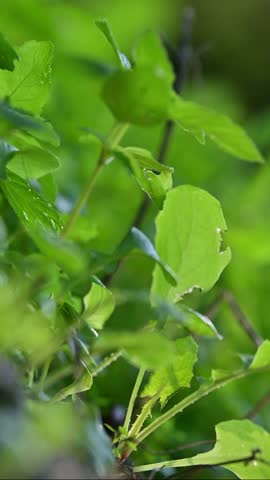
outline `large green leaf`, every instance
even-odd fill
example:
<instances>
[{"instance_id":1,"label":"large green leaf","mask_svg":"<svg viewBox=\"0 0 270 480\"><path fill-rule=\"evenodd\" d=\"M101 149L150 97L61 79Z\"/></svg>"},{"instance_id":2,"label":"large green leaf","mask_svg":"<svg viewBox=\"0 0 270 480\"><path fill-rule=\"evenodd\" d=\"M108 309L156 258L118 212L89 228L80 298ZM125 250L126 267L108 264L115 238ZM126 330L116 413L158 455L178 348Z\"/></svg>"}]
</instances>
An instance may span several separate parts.
<instances>
[{"instance_id":1,"label":"large green leaf","mask_svg":"<svg viewBox=\"0 0 270 480\"><path fill-rule=\"evenodd\" d=\"M216 427L216 432L217 440L214 449L208 452L196 455L197 456L169 462L166 462L166 467L189 467L197 465L213 465L225 463L224 468L230 470L242 480L261 479L270 479L270 466L269 462L270 454L270 434L261 427L248 420L232 420L220 423ZM259 450L255 460L247 461L242 460L252 456L253 452ZM162 463L155 464L155 468L162 468ZM236 463L228 463L231 461Z\"/></svg>"},{"instance_id":2,"label":"large green leaf","mask_svg":"<svg viewBox=\"0 0 270 480\"><path fill-rule=\"evenodd\" d=\"M197 360L197 345L191 336L179 339L175 342L176 350L172 363L167 366L156 369L152 375L142 394L143 397L151 396L152 397L160 391L160 400L161 406L164 406L169 397L180 388L189 387L193 376L193 369L194 365Z\"/></svg>"},{"instance_id":3,"label":"large green leaf","mask_svg":"<svg viewBox=\"0 0 270 480\"><path fill-rule=\"evenodd\" d=\"M59 234L62 229L62 224L60 216L54 206L50 203L45 202L39 193L35 190L25 181L19 177L11 173L10 176L7 180L1 180L1 186L6 197L11 206L20 220L23 226L27 229L28 233L33 234L38 228L52 233Z\"/></svg>"},{"instance_id":4,"label":"large green leaf","mask_svg":"<svg viewBox=\"0 0 270 480\"><path fill-rule=\"evenodd\" d=\"M169 285L162 271L155 267L153 275L153 280L151 293L153 303L157 302L159 298L166 298L174 303L181 299L185 294L191 292L195 288L208 291L215 283L223 270L230 261L231 253L229 248L221 250L221 233L227 228L219 202L207 192L198 188L190 186L180 186L168 191L163 210L159 213L156 223L157 228L156 245L158 253L164 262L170 266L177 275L177 286Z\"/></svg>"},{"instance_id":5,"label":"large green leaf","mask_svg":"<svg viewBox=\"0 0 270 480\"><path fill-rule=\"evenodd\" d=\"M90 326L96 329L102 329L104 325L107 320L111 315L115 307L115 301L113 296L109 289L106 288L97 278L93 283L89 292L84 298L84 303L85 309L83 314L83 318L90 324Z\"/></svg>"},{"instance_id":6,"label":"large green leaf","mask_svg":"<svg viewBox=\"0 0 270 480\"><path fill-rule=\"evenodd\" d=\"M29 41L17 49L19 61L15 60L15 68L13 72L5 71L0 71L0 90L2 98L8 97L14 107L26 110L34 114L39 115L47 101L51 82L51 68L53 56L53 46L51 42L45 42Z\"/></svg>"},{"instance_id":7,"label":"large green leaf","mask_svg":"<svg viewBox=\"0 0 270 480\"><path fill-rule=\"evenodd\" d=\"M174 342L172 342L159 333L143 330L135 332L123 331L119 331L115 332L106 330L100 337L96 343L96 347L98 351L108 351L117 349L121 349L127 356L131 362L140 367L152 369L168 364L172 359L174 354L175 348Z\"/></svg>"},{"instance_id":8,"label":"large green leaf","mask_svg":"<svg viewBox=\"0 0 270 480\"><path fill-rule=\"evenodd\" d=\"M255 145L242 128L233 122L230 118L204 107L185 100L174 94L174 99L171 104L170 111L170 118L178 123L185 130L193 134L201 143L205 143L205 136L207 136L224 150L231 154L244 160L263 163L263 159L260 153L257 149Z\"/></svg>"},{"instance_id":9,"label":"large green leaf","mask_svg":"<svg viewBox=\"0 0 270 480\"><path fill-rule=\"evenodd\" d=\"M13 48L6 40L2 34L1 32L0 34L0 69L10 70L10 71L14 70L14 61L19 58L17 54Z\"/></svg>"}]
</instances>

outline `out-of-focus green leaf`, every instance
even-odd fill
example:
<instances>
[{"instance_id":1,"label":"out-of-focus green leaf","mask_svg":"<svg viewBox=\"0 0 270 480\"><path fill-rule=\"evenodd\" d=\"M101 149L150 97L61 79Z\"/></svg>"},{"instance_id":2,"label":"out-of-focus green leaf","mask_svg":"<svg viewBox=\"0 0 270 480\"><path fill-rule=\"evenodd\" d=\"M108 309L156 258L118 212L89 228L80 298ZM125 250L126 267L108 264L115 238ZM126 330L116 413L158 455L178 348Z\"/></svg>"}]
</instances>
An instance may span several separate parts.
<instances>
[{"instance_id":1,"label":"out-of-focus green leaf","mask_svg":"<svg viewBox=\"0 0 270 480\"><path fill-rule=\"evenodd\" d=\"M53 232L35 229L29 233L38 247L42 253L52 260L54 260L58 266L62 268L65 271L71 274L76 274L83 271L87 265L87 259L84 253L77 245L70 241L59 238L60 237Z\"/></svg>"},{"instance_id":2,"label":"out-of-focus green leaf","mask_svg":"<svg viewBox=\"0 0 270 480\"><path fill-rule=\"evenodd\" d=\"M10 104L5 101L0 101L0 134L4 135L15 129L21 129L25 131L34 137L43 142L51 144L56 147L60 145L60 140L58 135L50 123L40 117L35 117L23 110L13 108Z\"/></svg>"},{"instance_id":3,"label":"out-of-focus green leaf","mask_svg":"<svg viewBox=\"0 0 270 480\"><path fill-rule=\"evenodd\" d=\"M257 351L251 364L249 368L253 369L262 368L266 367L270 365L270 342L269 340L265 340L260 346Z\"/></svg>"},{"instance_id":4,"label":"out-of-focus green leaf","mask_svg":"<svg viewBox=\"0 0 270 480\"><path fill-rule=\"evenodd\" d=\"M8 201L22 224L30 234L35 232L39 228L48 232L59 234L62 229L62 224L61 219L57 211L53 205L44 201L40 194L35 190L25 181L19 177L11 173L10 176L7 180L1 180L1 187Z\"/></svg>"},{"instance_id":5,"label":"out-of-focus green leaf","mask_svg":"<svg viewBox=\"0 0 270 480\"><path fill-rule=\"evenodd\" d=\"M60 390L54 398L53 401L57 402L65 399L70 396L90 390L91 386L92 386L93 380L92 376L88 370L84 370L84 371L81 377L73 382L72 384Z\"/></svg>"},{"instance_id":6,"label":"out-of-focus green leaf","mask_svg":"<svg viewBox=\"0 0 270 480\"><path fill-rule=\"evenodd\" d=\"M195 465L213 465L225 463L224 468L230 470L239 478L243 480L258 479L268 479L270 475L270 466L268 460L270 456L270 437L269 433L259 426L248 420L230 420L216 425L216 432L217 440L214 448L208 452L196 455L196 456L179 460L168 462L166 466L171 467L189 467ZM259 451L255 459L248 461L241 460L252 456L254 451ZM241 461L237 462L238 458Z\"/></svg>"},{"instance_id":7,"label":"out-of-focus green leaf","mask_svg":"<svg viewBox=\"0 0 270 480\"><path fill-rule=\"evenodd\" d=\"M58 158L52 153L47 150L38 147L36 148L26 148L17 152L8 164L7 168L12 172L24 179L38 179L58 169L60 164Z\"/></svg>"},{"instance_id":8,"label":"out-of-focus green leaf","mask_svg":"<svg viewBox=\"0 0 270 480\"><path fill-rule=\"evenodd\" d=\"M42 196L51 203L54 203L56 199L57 193L57 186L54 178L52 174L48 174L39 179L39 183L41 188Z\"/></svg>"},{"instance_id":9,"label":"out-of-focus green leaf","mask_svg":"<svg viewBox=\"0 0 270 480\"><path fill-rule=\"evenodd\" d=\"M133 227L116 251L115 256L120 258L127 255L131 253L140 253L145 255L151 258L158 264L158 268L161 269L166 280L168 282L172 285L176 285L176 276L174 272L167 263L162 260L155 249L153 245L147 236L137 228Z\"/></svg>"},{"instance_id":10,"label":"out-of-focus green leaf","mask_svg":"<svg viewBox=\"0 0 270 480\"><path fill-rule=\"evenodd\" d=\"M13 72L5 71L0 71L0 89L2 98L7 96L14 107L26 110L36 115L40 114L48 98L51 80L51 68L53 56L53 46L51 42L45 42L29 41L17 49L19 60L15 60L15 68Z\"/></svg>"},{"instance_id":11,"label":"out-of-focus green leaf","mask_svg":"<svg viewBox=\"0 0 270 480\"><path fill-rule=\"evenodd\" d=\"M115 53L119 63L120 67L125 70L130 68L130 63L126 56L121 52L119 48L110 26L107 20L105 19L100 19L95 22L97 26L104 35L112 47Z\"/></svg>"},{"instance_id":12,"label":"out-of-focus green leaf","mask_svg":"<svg viewBox=\"0 0 270 480\"><path fill-rule=\"evenodd\" d=\"M123 331L119 331L115 332L106 330L100 337L96 343L96 347L98 351L108 351L118 349L120 349L124 351L131 362L138 366L150 369L154 369L164 365L169 364L173 357L175 350L174 342L170 341L162 335L156 332L142 331L133 332Z\"/></svg>"},{"instance_id":13,"label":"out-of-focus green leaf","mask_svg":"<svg viewBox=\"0 0 270 480\"><path fill-rule=\"evenodd\" d=\"M174 78L174 74L172 65L168 58L167 53L161 42L160 38L154 31L149 31L144 34L140 36L135 46L133 56L137 68L152 67L155 72L160 76L166 79L169 85L172 85Z\"/></svg>"},{"instance_id":14,"label":"out-of-focus green leaf","mask_svg":"<svg viewBox=\"0 0 270 480\"><path fill-rule=\"evenodd\" d=\"M133 70L118 72L108 79L105 83L103 91L103 99L115 117L121 122L147 126L158 124L167 120L169 108L171 101L171 91L165 78L159 76L149 68L142 68L139 70Z\"/></svg>"},{"instance_id":15,"label":"out-of-focus green leaf","mask_svg":"<svg viewBox=\"0 0 270 480\"><path fill-rule=\"evenodd\" d=\"M84 298L84 303L85 309L83 314L83 318L90 324L90 326L96 329L102 329L105 323L111 315L115 307L115 301L112 293L101 282L97 281L98 282L93 282L91 288L89 292Z\"/></svg>"},{"instance_id":16,"label":"out-of-focus green leaf","mask_svg":"<svg viewBox=\"0 0 270 480\"><path fill-rule=\"evenodd\" d=\"M7 41L4 37L2 33L0 33L0 69L9 70L11 71L14 70L14 61L19 58L16 52L13 48Z\"/></svg>"},{"instance_id":17,"label":"out-of-focus green leaf","mask_svg":"<svg viewBox=\"0 0 270 480\"><path fill-rule=\"evenodd\" d=\"M227 228L219 202L207 192L198 188L190 186L180 186L168 192L163 209L159 214L156 222L157 228L156 245L157 251L163 261L171 267L177 274L177 286L169 285L162 272L156 266L153 275L153 280L151 293L154 304L160 298L166 298L174 303L180 300L185 294L190 292L195 288L208 291L215 283L223 270L229 262L231 257L230 249L221 250L221 233Z\"/></svg>"},{"instance_id":18,"label":"out-of-focus green leaf","mask_svg":"<svg viewBox=\"0 0 270 480\"><path fill-rule=\"evenodd\" d=\"M176 340L175 344L176 348L176 352L172 361L169 365L156 369L152 375L142 394L143 397L148 396L152 397L160 391L160 402L162 407L164 406L170 396L180 388L189 387L193 376L193 367L197 360L197 345L191 337L187 337Z\"/></svg>"},{"instance_id":19,"label":"out-of-focus green leaf","mask_svg":"<svg viewBox=\"0 0 270 480\"><path fill-rule=\"evenodd\" d=\"M170 108L170 118L175 121L185 130L193 134L201 143L205 143L205 136L207 136L225 151L244 160L261 163L264 161L260 153L252 141L241 127L237 125L229 118L216 112L191 102L185 101L176 94Z\"/></svg>"},{"instance_id":20,"label":"out-of-focus green leaf","mask_svg":"<svg viewBox=\"0 0 270 480\"><path fill-rule=\"evenodd\" d=\"M0 178L5 178L6 176L6 167L7 163L11 160L14 155L18 150L16 147L10 144L3 140L0 140Z\"/></svg>"}]
</instances>

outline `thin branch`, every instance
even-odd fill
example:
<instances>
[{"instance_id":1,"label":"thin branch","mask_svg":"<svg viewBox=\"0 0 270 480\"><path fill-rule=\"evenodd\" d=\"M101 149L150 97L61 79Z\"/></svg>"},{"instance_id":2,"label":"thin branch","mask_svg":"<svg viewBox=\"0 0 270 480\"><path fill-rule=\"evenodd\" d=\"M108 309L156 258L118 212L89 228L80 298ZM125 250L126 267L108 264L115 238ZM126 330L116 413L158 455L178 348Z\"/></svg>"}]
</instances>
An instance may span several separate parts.
<instances>
[{"instance_id":1,"label":"thin branch","mask_svg":"<svg viewBox=\"0 0 270 480\"><path fill-rule=\"evenodd\" d=\"M245 417L251 420L254 420L259 413L270 403L270 391L268 391L256 404L251 410Z\"/></svg>"},{"instance_id":2,"label":"thin branch","mask_svg":"<svg viewBox=\"0 0 270 480\"><path fill-rule=\"evenodd\" d=\"M145 445L140 445L140 448L149 453L155 455L163 455L175 453L185 450L194 448L205 445L209 445L215 443L215 440L201 440L203 441L198 441L187 444L182 445L178 447L172 449L160 450L161 451L156 450L148 449L150 448L143 446Z\"/></svg>"},{"instance_id":3,"label":"thin branch","mask_svg":"<svg viewBox=\"0 0 270 480\"><path fill-rule=\"evenodd\" d=\"M234 296L231 292L227 290L223 290L217 297L208 311L207 316L212 319L216 314L222 302L226 302L230 309L232 313L234 318L238 323L239 325L244 331L251 340L257 349L262 343L264 339L258 334L253 326L245 314Z\"/></svg>"}]
</instances>

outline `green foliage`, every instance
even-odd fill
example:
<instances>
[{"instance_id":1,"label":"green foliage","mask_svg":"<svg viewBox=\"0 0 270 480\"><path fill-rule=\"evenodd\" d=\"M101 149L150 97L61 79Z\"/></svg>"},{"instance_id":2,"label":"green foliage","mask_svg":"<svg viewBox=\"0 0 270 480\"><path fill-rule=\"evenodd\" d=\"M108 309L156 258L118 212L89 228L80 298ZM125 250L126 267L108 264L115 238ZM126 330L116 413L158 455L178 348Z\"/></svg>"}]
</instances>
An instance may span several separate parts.
<instances>
[{"instance_id":1,"label":"green foliage","mask_svg":"<svg viewBox=\"0 0 270 480\"><path fill-rule=\"evenodd\" d=\"M230 249L221 250L221 233L226 229L226 225L219 202L205 191L191 186L180 186L170 191L167 196L164 208L157 218L157 226L156 247L160 255L177 274L177 285L172 287L166 282L162 273L155 268L153 276L152 295L153 302L158 297L166 298L174 303L182 299L185 294L192 292L195 287L201 290L209 290L215 283L223 270L229 262L231 257ZM173 224L174 230L170 229Z\"/></svg>"},{"instance_id":2,"label":"green foliage","mask_svg":"<svg viewBox=\"0 0 270 480\"><path fill-rule=\"evenodd\" d=\"M176 341L176 352L172 361L167 367L163 367L155 370L154 374L152 375L148 384L143 391L143 396L152 396L159 392L161 406L164 406L169 397L180 388L189 387L193 376L193 367L197 359L197 345L191 337L186 337Z\"/></svg>"},{"instance_id":3,"label":"green foliage","mask_svg":"<svg viewBox=\"0 0 270 480\"><path fill-rule=\"evenodd\" d=\"M163 5L164 18L170 10L163 0L138 0L130 19L122 0L106 6L117 28L116 38L107 19L93 21L97 13L103 15L103 1L94 7L88 2L41 2L13 0L2 12L4 34L0 34L0 349L0 477L53 478L71 473L77 478L118 478L128 456L132 455L133 471L146 471L164 467L220 464L241 478L269 478L269 433L248 420L220 422L220 418L242 418L253 406L269 375L270 362L269 329L263 320L268 316L269 236L268 166L231 163L229 154L260 165L264 159L248 134L234 120L241 120L242 107L223 86L195 88L176 94L175 83L184 72L183 58L151 22L158 5ZM209 437L216 423L217 443L212 451L173 461L168 449L164 463L153 464L151 451L174 448L176 440L191 442ZM267 115L256 125L246 125L267 160L269 120ZM244 304L224 306L223 286ZM144 31L140 16L144 15L149 28L135 42L127 58L134 31ZM126 418L113 420L110 410L126 408ZM243 332L260 344L255 355ZM269 415L259 413L258 422L269 428ZM244 315L254 316L254 325L262 331L260 338ZM194 403L193 414L185 413L178 424L177 415ZM221 149L218 155L204 140L207 136ZM103 429L103 422L114 435L113 444ZM229 268L220 277L232 258L229 244L235 254ZM174 123L182 127L171 138ZM149 442L149 452L136 446ZM52 76L54 44L56 54ZM212 106L228 114L216 113ZM114 67L110 53L117 58ZM142 203L147 194L149 203ZM230 383L230 390L221 388ZM223 209L229 226L227 230Z\"/></svg>"}]
</instances>

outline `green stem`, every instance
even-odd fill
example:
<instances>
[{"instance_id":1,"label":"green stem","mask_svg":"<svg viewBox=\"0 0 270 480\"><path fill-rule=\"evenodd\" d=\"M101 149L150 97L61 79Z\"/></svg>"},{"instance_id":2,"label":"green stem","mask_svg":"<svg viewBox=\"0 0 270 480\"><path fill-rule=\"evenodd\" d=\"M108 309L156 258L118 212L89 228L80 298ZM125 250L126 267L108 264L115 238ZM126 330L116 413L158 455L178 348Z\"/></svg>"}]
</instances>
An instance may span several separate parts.
<instances>
[{"instance_id":1,"label":"green stem","mask_svg":"<svg viewBox=\"0 0 270 480\"><path fill-rule=\"evenodd\" d=\"M45 383L49 370L51 364L52 358L49 358L44 364L42 371L41 377L38 386L39 392L43 392L44 391L44 387Z\"/></svg>"},{"instance_id":2,"label":"green stem","mask_svg":"<svg viewBox=\"0 0 270 480\"><path fill-rule=\"evenodd\" d=\"M94 377L100 374L104 369L108 367L114 362L120 358L122 354L122 351L118 351L113 353L104 359L96 368L91 371L91 375Z\"/></svg>"},{"instance_id":3,"label":"green stem","mask_svg":"<svg viewBox=\"0 0 270 480\"><path fill-rule=\"evenodd\" d=\"M232 375L224 378L208 386L203 386L191 394L186 397L162 415L155 420L140 433L137 438L135 443L137 445L147 438L151 434L169 420L189 406L193 404L205 396L218 389L235 380L243 378L248 375L255 372L251 370L242 370Z\"/></svg>"},{"instance_id":4,"label":"green stem","mask_svg":"<svg viewBox=\"0 0 270 480\"><path fill-rule=\"evenodd\" d=\"M107 139L106 143L102 149L96 166L94 171L89 178L87 183L72 211L62 233L62 238L66 238L69 234L73 227L82 209L86 203L96 183L98 177L100 173L103 169L106 164L106 161L110 155L110 150L114 148L118 144L128 128L128 124L123 124L117 123L113 128Z\"/></svg>"},{"instance_id":5,"label":"green stem","mask_svg":"<svg viewBox=\"0 0 270 480\"><path fill-rule=\"evenodd\" d=\"M125 419L123 427L125 431L128 431L132 415L134 408L135 402L138 395L139 390L145 373L145 369L144 368L140 368L140 369L137 376L133 389L130 399Z\"/></svg>"}]
</instances>

